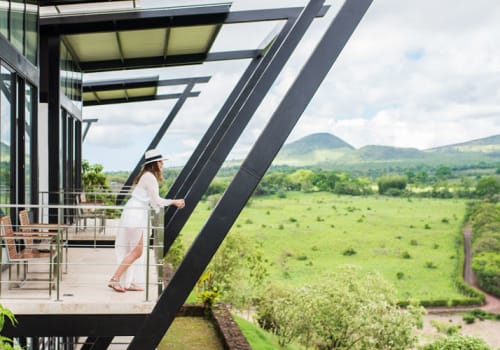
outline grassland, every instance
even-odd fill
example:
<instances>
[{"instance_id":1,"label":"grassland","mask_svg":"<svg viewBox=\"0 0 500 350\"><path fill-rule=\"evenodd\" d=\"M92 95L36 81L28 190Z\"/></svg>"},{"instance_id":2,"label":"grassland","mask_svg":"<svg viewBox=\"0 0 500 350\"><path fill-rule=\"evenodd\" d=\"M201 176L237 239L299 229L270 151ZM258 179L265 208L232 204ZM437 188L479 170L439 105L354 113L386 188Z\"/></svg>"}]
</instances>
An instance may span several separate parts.
<instances>
[{"instance_id":1,"label":"grassland","mask_svg":"<svg viewBox=\"0 0 500 350\"><path fill-rule=\"evenodd\" d=\"M327 193L288 193L286 198L270 197L253 198L243 211L229 234L246 236L263 243L264 254L271 264L269 268L271 281L295 287L328 278L328 272L341 265L350 264L360 266L366 273L379 272L395 285L402 300L412 298L430 300L455 298L461 296L453 284L457 250L456 239L460 233L465 207L465 201L452 199L410 199L375 196L363 197L340 196ZM187 247L210 213L209 203L204 202L199 205L183 232L184 243Z\"/></svg>"}]
</instances>

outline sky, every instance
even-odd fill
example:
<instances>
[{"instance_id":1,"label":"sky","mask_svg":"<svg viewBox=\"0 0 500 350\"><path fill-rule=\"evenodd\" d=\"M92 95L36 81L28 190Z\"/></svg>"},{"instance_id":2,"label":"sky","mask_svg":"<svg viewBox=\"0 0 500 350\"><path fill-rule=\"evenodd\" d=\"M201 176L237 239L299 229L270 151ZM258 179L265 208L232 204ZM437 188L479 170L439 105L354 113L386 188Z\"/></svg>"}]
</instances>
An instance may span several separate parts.
<instances>
[{"instance_id":1,"label":"sky","mask_svg":"<svg viewBox=\"0 0 500 350\"><path fill-rule=\"evenodd\" d=\"M287 141L291 142L313 133L325 132L333 134L356 148L368 145L382 145L423 149L458 143L500 134L500 0L412 0L374 0L367 12L300 119ZM176 101L157 101L83 108L83 118L98 118L98 122L91 125L83 144L83 158L94 164L102 164L105 171L131 170L138 162ZM211 76L209 83L196 85L194 91L200 91L199 97L188 99L157 147L169 160L165 166L182 166L187 160L248 64L248 59L173 68L120 72L130 77L158 75L163 78ZM287 63L227 159L243 159L263 129L343 2L326 0L332 7L324 18L316 19ZM276 26L252 24L223 29L211 51L217 51L257 47ZM306 5L304 0L234 0L231 10ZM85 74L85 81L116 78L116 73ZM164 88L159 93L178 92L180 89Z\"/></svg>"}]
</instances>

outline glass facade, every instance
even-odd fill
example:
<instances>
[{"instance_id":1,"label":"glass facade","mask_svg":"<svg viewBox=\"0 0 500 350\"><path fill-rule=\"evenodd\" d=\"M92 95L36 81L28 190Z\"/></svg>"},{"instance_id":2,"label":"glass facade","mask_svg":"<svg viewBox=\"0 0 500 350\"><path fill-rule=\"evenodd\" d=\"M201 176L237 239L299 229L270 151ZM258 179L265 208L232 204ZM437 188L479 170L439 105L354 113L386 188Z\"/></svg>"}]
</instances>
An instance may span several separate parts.
<instances>
[{"instance_id":1,"label":"glass facade","mask_svg":"<svg viewBox=\"0 0 500 350\"><path fill-rule=\"evenodd\" d=\"M0 34L3 35L8 41L8 21L9 15L8 17L9 12L10 2L7 0L0 0Z\"/></svg>"},{"instance_id":2,"label":"glass facade","mask_svg":"<svg viewBox=\"0 0 500 350\"><path fill-rule=\"evenodd\" d=\"M10 41L12 45L32 63L36 66L38 63L38 28L39 8L38 1L34 0L0 0L0 33L6 40Z\"/></svg>"},{"instance_id":3,"label":"glass facade","mask_svg":"<svg viewBox=\"0 0 500 350\"><path fill-rule=\"evenodd\" d=\"M25 122L24 120L25 127L24 148L25 152L24 159L24 180L25 186L24 197L24 203L29 204L31 203L32 189L32 154L31 150L32 146L32 129L34 114L33 104L35 100L34 92L34 88L30 85L26 83L25 92Z\"/></svg>"},{"instance_id":4,"label":"glass facade","mask_svg":"<svg viewBox=\"0 0 500 350\"><path fill-rule=\"evenodd\" d=\"M63 42L61 42L61 59L60 72L61 80L61 90L78 108L82 109L82 84L83 76L79 68L75 63L70 53L67 49Z\"/></svg>"},{"instance_id":5,"label":"glass facade","mask_svg":"<svg viewBox=\"0 0 500 350\"><path fill-rule=\"evenodd\" d=\"M35 65L37 65L38 49L38 24L39 8L36 0L26 0L25 17L25 35L24 54L26 58Z\"/></svg>"},{"instance_id":6,"label":"glass facade","mask_svg":"<svg viewBox=\"0 0 500 350\"><path fill-rule=\"evenodd\" d=\"M11 0L10 9L10 41L18 51L24 54L24 1L20 0Z\"/></svg>"},{"instance_id":7,"label":"glass facade","mask_svg":"<svg viewBox=\"0 0 500 350\"><path fill-rule=\"evenodd\" d=\"M12 134L13 95L14 75L5 65L0 65L0 148L0 204L11 203L11 156ZM9 209L3 209L4 215Z\"/></svg>"}]
</instances>

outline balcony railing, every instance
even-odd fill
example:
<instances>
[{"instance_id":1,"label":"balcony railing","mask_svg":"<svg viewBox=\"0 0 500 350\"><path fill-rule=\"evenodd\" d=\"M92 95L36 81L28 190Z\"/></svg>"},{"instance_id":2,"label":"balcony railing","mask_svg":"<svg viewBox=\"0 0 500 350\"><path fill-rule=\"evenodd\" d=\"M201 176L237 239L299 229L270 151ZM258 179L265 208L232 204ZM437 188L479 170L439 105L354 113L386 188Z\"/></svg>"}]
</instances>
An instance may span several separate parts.
<instances>
[{"instance_id":1,"label":"balcony railing","mask_svg":"<svg viewBox=\"0 0 500 350\"><path fill-rule=\"evenodd\" d=\"M12 218L12 228L16 235L14 240L7 240L2 229L2 236L0 294L0 302L15 313L58 312L100 312L124 312L136 310L136 312L149 312L156 298L163 288L163 264L162 259L163 241L163 213L156 214L149 210L148 223L143 232L147 234L144 263L139 265L145 276L145 280L137 283L144 288L143 292L135 292L117 293L106 286L118 265L115 255L115 237L119 230L119 219L123 206L88 203L54 205L42 204L17 206L19 205L0 204L0 209ZM34 214L32 220L39 224L52 223L50 227L35 230L43 235L29 243L20 233L22 229L17 220L18 211L25 209ZM42 253L52 250L58 254L55 259L36 259L29 254L29 249ZM25 261L17 261L8 255L9 247L20 253L27 252ZM81 210L89 210L93 215L82 216ZM99 196L87 195L92 199ZM90 310L93 308L103 308L99 310ZM48 271L54 271L52 276Z\"/></svg>"}]
</instances>

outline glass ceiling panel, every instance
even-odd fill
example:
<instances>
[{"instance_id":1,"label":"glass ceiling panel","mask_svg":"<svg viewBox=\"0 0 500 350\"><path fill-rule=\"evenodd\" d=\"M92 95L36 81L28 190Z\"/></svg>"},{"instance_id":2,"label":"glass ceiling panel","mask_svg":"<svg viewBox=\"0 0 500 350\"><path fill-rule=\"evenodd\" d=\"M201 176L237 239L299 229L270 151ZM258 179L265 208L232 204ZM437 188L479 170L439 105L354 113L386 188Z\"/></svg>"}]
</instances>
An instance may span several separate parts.
<instances>
[{"instance_id":1,"label":"glass ceiling panel","mask_svg":"<svg viewBox=\"0 0 500 350\"><path fill-rule=\"evenodd\" d=\"M83 101L95 101L97 100L93 92L84 92L82 96L83 97Z\"/></svg>"},{"instance_id":2,"label":"glass ceiling panel","mask_svg":"<svg viewBox=\"0 0 500 350\"><path fill-rule=\"evenodd\" d=\"M119 32L119 37L121 42L123 53L126 58L151 57L158 57L164 55L164 51L167 29L163 28L159 29L142 30L124 31Z\"/></svg>"},{"instance_id":3,"label":"glass ceiling panel","mask_svg":"<svg viewBox=\"0 0 500 350\"><path fill-rule=\"evenodd\" d=\"M156 89L155 87L152 87L148 88L144 88L128 89L126 90L129 97L135 97L152 96L156 96Z\"/></svg>"},{"instance_id":4,"label":"glass ceiling panel","mask_svg":"<svg viewBox=\"0 0 500 350\"><path fill-rule=\"evenodd\" d=\"M99 100L104 101L102 100L119 99L123 99L127 97L124 90L112 90L108 91L102 91L96 92L97 96L98 96Z\"/></svg>"},{"instance_id":5,"label":"glass ceiling panel","mask_svg":"<svg viewBox=\"0 0 500 350\"><path fill-rule=\"evenodd\" d=\"M217 27L216 25L204 25L200 26L180 27L171 28L169 39L169 44L167 52L168 55L174 55L187 54L202 53L207 51L214 35Z\"/></svg>"},{"instance_id":6,"label":"glass ceiling panel","mask_svg":"<svg viewBox=\"0 0 500 350\"><path fill-rule=\"evenodd\" d=\"M118 59L121 57L115 33L113 32L108 32L106 33L80 34L70 35L66 36L67 41L77 56L77 60L80 62L96 61Z\"/></svg>"}]
</instances>

